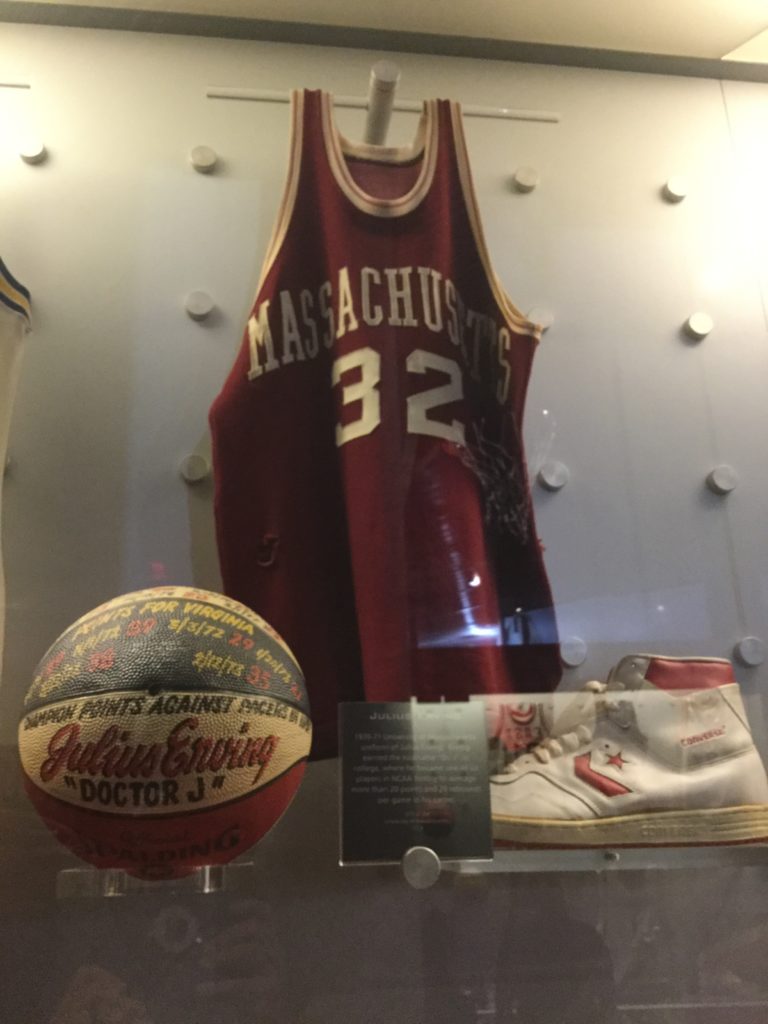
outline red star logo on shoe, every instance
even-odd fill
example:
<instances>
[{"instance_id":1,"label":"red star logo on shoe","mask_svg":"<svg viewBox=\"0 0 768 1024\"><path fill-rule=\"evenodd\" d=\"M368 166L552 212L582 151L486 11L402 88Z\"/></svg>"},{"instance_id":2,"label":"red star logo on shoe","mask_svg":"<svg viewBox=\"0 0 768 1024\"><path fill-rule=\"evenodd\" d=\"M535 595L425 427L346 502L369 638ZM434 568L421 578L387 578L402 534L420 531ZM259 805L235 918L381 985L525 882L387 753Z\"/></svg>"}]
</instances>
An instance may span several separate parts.
<instances>
[{"instance_id":1,"label":"red star logo on shoe","mask_svg":"<svg viewBox=\"0 0 768 1024\"><path fill-rule=\"evenodd\" d=\"M574 772L581 780L609 797L617 797L633 791L613 778L605 775L592 767L590 753L585 753L574 757ZM612 756L621 759L620 754ZM612 761L609 755L609 764Z\"/></svg>"},{"instance_id":2,"label":"red star logo on shoe","mask_svg":"<svg viewBox=\"0 0 768 1024\"><path fill-rule=\"evenodd\" d=\"M613 755L609 755L606 762L607 765L611 765L616 767L621 770L625 764L629 763L622 758L621 752L617 752L617 753Z\"/></svg>"}]
</instances>

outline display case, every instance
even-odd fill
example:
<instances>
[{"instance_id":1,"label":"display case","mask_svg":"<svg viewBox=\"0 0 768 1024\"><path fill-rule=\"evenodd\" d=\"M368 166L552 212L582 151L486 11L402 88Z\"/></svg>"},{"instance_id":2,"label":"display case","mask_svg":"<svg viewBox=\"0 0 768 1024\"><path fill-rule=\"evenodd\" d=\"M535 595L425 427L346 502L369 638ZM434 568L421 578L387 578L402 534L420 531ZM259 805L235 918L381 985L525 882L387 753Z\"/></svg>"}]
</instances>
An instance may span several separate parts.
<instances>
[{"instance_id":1,"label":"display case","mask_svg":"<svg viewBox=\"0 0 768 1024\"><path fill-rule=\"evenodd\" d=\"M0 34L0 443L7 448L2 490L5 636L0 704L0 1019L8 1024L240 1024L277 1020L308 1024L538 1024L757 1024L766 1018L767 716L768 556L765 382L768 378L768 76L759 65L522 46L355 31L302 30L115 12L36 25L6 4ZM155 659L165 633L198 673ZM228 813L240 801L249 826L231 840Z\"/></svg>"}]
</instances>

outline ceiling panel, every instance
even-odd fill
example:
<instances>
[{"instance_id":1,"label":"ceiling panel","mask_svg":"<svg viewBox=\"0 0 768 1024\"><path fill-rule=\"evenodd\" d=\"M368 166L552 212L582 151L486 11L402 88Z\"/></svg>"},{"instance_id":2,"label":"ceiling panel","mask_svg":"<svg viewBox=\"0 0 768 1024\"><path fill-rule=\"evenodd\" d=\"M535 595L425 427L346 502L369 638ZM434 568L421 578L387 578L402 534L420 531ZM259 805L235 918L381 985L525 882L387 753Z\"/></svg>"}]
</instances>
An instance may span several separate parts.
<instances>
[{"instance_id":1,"label":"ceiling panel","mask_svg":"<svg viewBox=\"0 0 768 1024\"><path fill-rule=\"evenodd\" d=\"M720 58L738 48L768 28L768 0L620 0L475 0L463 4L450 0L430 0L418 4L410 0L354 0L236 0L98 0L69 0L67 5L42 0L54 6L102 7L233 17L434 34L710 58Z\"/></svg>"}]
</instances>

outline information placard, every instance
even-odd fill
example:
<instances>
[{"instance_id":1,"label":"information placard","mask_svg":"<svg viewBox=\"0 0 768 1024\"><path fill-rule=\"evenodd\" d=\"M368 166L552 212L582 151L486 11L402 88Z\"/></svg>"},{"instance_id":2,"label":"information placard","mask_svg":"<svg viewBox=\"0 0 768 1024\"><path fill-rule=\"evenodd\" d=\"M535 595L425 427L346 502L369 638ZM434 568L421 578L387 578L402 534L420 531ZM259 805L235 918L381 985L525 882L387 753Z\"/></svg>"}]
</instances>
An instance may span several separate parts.
<instances>
[{"instance_id":1,"label":"information placard","mask_svg":"<svg viewBox=\"0 0 768 1024\"><path fill-rule=\"evenodd\" d=\"M486 729L483 703L479 701L440 703L345 703L340 706L341 766L341 863L396 862L413 846L428 846L442 859L492 859Z\"/></svg>"}]
</instances>

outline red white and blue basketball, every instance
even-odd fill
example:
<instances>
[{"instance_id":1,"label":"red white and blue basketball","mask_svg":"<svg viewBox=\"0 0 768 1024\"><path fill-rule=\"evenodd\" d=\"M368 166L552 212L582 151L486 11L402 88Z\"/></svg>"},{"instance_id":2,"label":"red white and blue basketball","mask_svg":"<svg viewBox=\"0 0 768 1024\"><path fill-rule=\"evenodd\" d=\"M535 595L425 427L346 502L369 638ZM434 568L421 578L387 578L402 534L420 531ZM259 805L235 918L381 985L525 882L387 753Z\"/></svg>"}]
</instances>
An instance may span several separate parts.
<instances>
[{"instance_id":1,"label":"red white and blue basketball","mask_svg":"<svg viewBox=\"0 0 768 1024\"><path fill-rule=\"evenodd\" d=\"M49 829L73 852L96 867L124 869L140 878L176 878L201 865L226 863L252 846L271 828L289 804L301 781L311 742L311 722L302 672L289 647L267 622L245 606L220 594L170 585L124 594L81 617L61 635L41 660L28 693L19 729L19 747L27 793Z\"/></svg>"}]
</instances>

